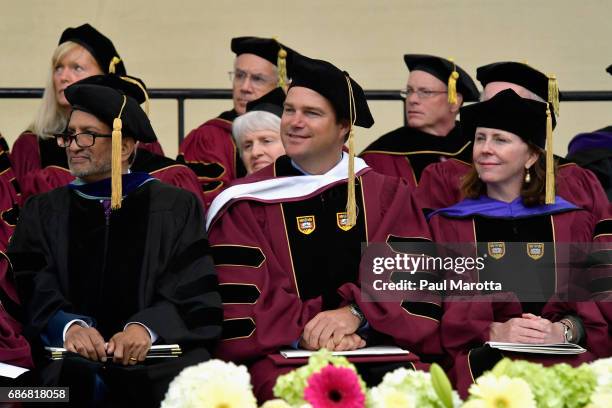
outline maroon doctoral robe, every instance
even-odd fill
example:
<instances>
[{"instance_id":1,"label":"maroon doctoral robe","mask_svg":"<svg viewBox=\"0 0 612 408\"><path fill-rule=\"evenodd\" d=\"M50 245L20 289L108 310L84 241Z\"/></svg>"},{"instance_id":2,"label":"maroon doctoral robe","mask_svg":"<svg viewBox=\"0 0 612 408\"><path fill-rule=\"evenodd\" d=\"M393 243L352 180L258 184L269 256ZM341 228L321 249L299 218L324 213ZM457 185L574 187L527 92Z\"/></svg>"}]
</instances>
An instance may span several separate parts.
<instances>
[{"instance_id":1,"label":"maroon doctoral robe","mask_svg":"<svg viewBox=\"0 0 612 408\"><path fill-rule=\"evenodd\" d=\"M485 371L491 368L504 356L519 359L526 359L548 365L561 362L577 365L598 358L610 356L610 321L605 315L609 310L609 304L602 302L586 301L580 302L556 301L553 293L546 303L533 303L516 301L496 302L482 300L471 302L445 301L441 328L441 337L443 346L452 359L450 375L461 395L465 397L470 384ZM590 242L596 221L591 213L579 209L561 213L502 220L476 215L453 219L443 213L434 214L430 221L430 228L435 242L442 243L492 243L499 245L510 242L554 242L555 250L546 249L542 252L555 266L555 272L540 281L552 282L551 294L563 281L563 267L567 249L561 249L557 244L563 243ZM534 313L555 322L567 315L576 315L582 319L586 334L583 346L589 351L578 355L551 356L502 352L484 345L489 339L489 327L492 322L503 322L527 312ZM543 270L537 265L533 263L528 267L536 271ZM525 253L526 264L538 261L528 259ZM512 268L514 273L520 273L519 268ZM509 263L517 258L510 258Z\"/></svg>"},{"instance_id":2,"label":"maroon doctoral robe","mask_svg":"<svg viewBox=\"0 0 612 408\"><path fill-rule=\"evenodd\" d=\"M224 320L222 340L215 353L220 358L248 365L251 372L255 391L260 401L272 397L271 389L278 375L293 368L276 366L267 356L289 346L300 338L307 323L319 312L334 309L353 302L358 304L372 329L385 336L393 343L410 350L409 359L416 368L424 366L419 357L439 357L441 352L438 331L441 308L439 301L425 302L367 302L362 299L358 279L361 243L429 242L429 233L423 217L412 203L408 186L400 179L380 175L367 166L357 173L356 194L358 210L357 224L349 229L342 228L347 188L346 179L339 179L307 194L299 188L306 177L294 168L288 156L282 156L273 164L235 183L242 184L290 178L298 193L288 198L274 199L258 196L235 198L216 213L217 201L211 206L209 237L220 282L220 291L224 304ZM234 185L221 194L235 191Z\"/></svg>"},{"instance_id":3,"label":"maroon doctoral robe","mask_svg":"<svg viewBox=\"0 0 612 408\"><path fill-rule=\"evenodd\" d=\"M218 117L208 121L189 133L179 147L179 156L177 160L186 164L195 172L200 183L207 208L215 197L235 179L245 175L246 171L240 157L233 138L231 129L233 120L237 117L237 113L233 110L224 112Z\"/></svg>"},{"instance_id":4,"label":"maroon doctoral robe","mask_svg":"<svg viewBox=\"0 0 612 408\"><path fill-rule=\"evenodd\" d=\"M6 251L7 244L9 239L12 234L18 218L18 206L21 191L10 162L8 146L4 138L0 134L0 251Z\"/></svg>"},{"instance_id":5,"label":"maroon doctoral robe","mask_svg":"<svg viewBox=\"0 0 612 408\"><path fill-rule=\"evenodd\" d=\"M68 184L74 179L68 168L65 150L57 146L55 139L39 140L33 133L23 132L15 143L11 158L16 168L22 191L21 198L21 204L30 196L48 191ZM147 172L161 181L193 192L202 203L203 198L197 180L193 172L183 165L163 156L163 151L157 141L152 143L139 143L136 158L131 167L133 171Z\"/></svg>"},{"instance_id":6,"label":"maroon doctoral robe","mask_svg":"<svg viewBox=\"0 0 612 408\"><path fill-rule=\"evenodd\" d=\"M590 282L592 292L597 293L596 298L602 314L608 323L609 327L612 327L612 248L612 218L609 218L601 220L597 223L593 234L594 250L592 251L593 259L589 275L592 279ZM608 349L612 351L612 334L609 339Z\"/></svg>"},{"instance_id":7,"label":"maroon doctoral robe","mask_svg":"<svg viewBox=\"0 0 612 408\"><path fill-rule=\"evenodd\" d=\"M19 301L17 295L13 282L10 265L3 251L0 254L0 300L3 304L0 307L0 362L27 368L33 368L33 363L29 344L21 334L22 326L16 319L20 313Z\"/></svg>"},{"instance_id":8,"label":"maroon doctoral robe","mask_svg":"<svg viewBox=\"0 0 612 408\"><path fill-rule=\"evenodd\" d=\"M370 145L359 156L364 159L366 163L379 173L402 178L414 189L419 184L423 170L430 164L453 158L464 160L469 160L472 153L471 140L464 137L457 122L454 128L444 137L432 135L407 126L401 127L382 136Z\"/></svg>"},{"instance_id":9,"label":"maroon doctoral robe","mask_svg":"<svg viewBox=\"0 0 612 408\"><path fill-rule=\"evenodd\" d=\"M418 204L421 208L432 209L446 208L459 202L462 198L460 188L462 178L471 170L471 163L454 159L450 159L444 162L432 164L423 171L420 183L414 193ZM582 168L561 158L556 178L557 189L556 194L579 207L591 212L598 220L610 218L610 204L602 187L595 175L590 171Z\"/></svg>"}]
</instances>

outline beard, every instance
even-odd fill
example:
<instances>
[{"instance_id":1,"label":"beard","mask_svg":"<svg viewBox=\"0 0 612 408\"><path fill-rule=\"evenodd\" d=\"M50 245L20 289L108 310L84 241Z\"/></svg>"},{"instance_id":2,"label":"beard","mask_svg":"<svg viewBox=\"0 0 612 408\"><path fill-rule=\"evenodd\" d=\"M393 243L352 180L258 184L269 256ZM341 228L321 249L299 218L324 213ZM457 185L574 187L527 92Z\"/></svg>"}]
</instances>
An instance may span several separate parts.
<instances>
[{"instance_id":1,"label":"beard","mask_svg":"<svg viewBox=\"0 0 612 408\"><path fill-rule=\"evenodd\" d=\"M98 163L92 162L87 166L83 167L79 166L74 169L69 160L69 168L72 175L78 178L90 177L105 174L110 174L111 170L111 162Z\"/></svg>"}]
</instances>

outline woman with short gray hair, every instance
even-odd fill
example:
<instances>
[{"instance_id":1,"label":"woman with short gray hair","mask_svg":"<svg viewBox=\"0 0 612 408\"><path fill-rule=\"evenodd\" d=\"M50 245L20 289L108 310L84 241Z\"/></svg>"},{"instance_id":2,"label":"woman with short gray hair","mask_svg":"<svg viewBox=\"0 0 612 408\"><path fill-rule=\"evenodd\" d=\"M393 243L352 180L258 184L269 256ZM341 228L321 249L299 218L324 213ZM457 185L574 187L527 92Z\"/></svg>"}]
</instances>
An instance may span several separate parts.
<instances>
[{"instance_id":1,"label":"woman with short gray hair","mask_svg":"<svg viewBox=\"0 0 612 408\"><path fill-rule=\"evenodd\" d=\"M280 123L285 95L281 87L276 89L257 100L247 103L247 112L234 120L232 127L232 132L238 150L248 175L274 162L277 158L285 153L280 136Z\"/></svg>"}]
</instances>

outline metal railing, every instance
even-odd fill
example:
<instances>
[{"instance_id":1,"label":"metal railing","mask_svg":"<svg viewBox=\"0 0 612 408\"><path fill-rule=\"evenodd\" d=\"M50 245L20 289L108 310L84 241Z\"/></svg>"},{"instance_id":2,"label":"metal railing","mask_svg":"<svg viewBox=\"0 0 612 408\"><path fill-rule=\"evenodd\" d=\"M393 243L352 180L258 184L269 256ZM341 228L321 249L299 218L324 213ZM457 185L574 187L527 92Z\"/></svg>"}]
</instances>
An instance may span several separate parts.
<instances>
[{"instance_id":1,"label":"metal railing","mask_svg":"<svg viewBox=\"0 0 612 408\"><path fill-rule=\"evenodd\" d=\"M205 99L220 100L232 99L232 93L231 89L203 89L181 88L154 88L147 90L150 98L155 99L176 99L178 106L178 126L179 144L183 139L185 134L184 123L184 105L186 100L194 99L207 100ZM562 91L560 101L577 102L612 101L612 91ZM28 99L41 98L43 93L43 88L0 88L0 99ZM399 90L365 90L367 100L384 101L404 101L401 96Z\"/></svg>"}]
</instances>

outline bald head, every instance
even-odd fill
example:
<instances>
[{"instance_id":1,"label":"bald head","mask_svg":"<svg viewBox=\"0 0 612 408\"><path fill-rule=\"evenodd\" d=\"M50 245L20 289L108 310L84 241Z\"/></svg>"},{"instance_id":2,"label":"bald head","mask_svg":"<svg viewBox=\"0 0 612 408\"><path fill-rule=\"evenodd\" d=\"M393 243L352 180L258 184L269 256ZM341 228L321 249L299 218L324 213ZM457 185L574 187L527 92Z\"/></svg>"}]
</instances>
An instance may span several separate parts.
<instances>
[{"instance_id":1,"label":"bald head","mask_svg":"<svg viewBox=\"0 0 612 408\"><path fill-rule=\"evenodd\" d=\"M541 102L545 102L542 98L533 92L523 86L513 83L509 82L497 81L488 83L485 87L484 87L481 100L485 101L490 99L498 93L504 90L509 89L514 90L517 94L523 98L528 99L535 100Z\"/></svg>"}]
</instances>

